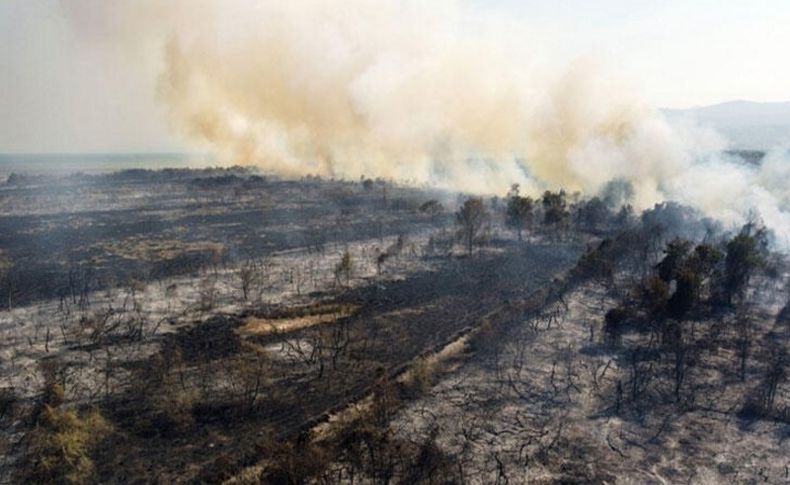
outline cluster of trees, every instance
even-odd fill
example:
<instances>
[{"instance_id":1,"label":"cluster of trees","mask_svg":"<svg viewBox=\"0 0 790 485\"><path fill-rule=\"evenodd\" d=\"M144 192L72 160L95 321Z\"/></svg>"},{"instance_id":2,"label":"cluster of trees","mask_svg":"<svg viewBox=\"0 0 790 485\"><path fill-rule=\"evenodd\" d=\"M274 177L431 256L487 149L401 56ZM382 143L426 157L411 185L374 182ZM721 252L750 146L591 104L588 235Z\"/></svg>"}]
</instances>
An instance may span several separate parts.
<instances>
[{"instance_id":1,"label":"cluster of trees","mask_svg":"<svg viewBox=\"0 0 790 485\"><path fill-rule=\"evenodd\" d=\"M694 380L692 374L721 349L726 348L735 356L733 371L743 382L746 378L748 365L759 329L751 304L754 295L749 290L751 281L766 268L768 255L768 232L758 222L749 222L735 235L719 244L705 243L695 244L686 239L676 238L666 243L660 261L629 291L623 292L619 303L605 314L603 339L619 353L631 369L625 383L618 383L616 402L621 403L625 393L635 403L645 398L668 397L685 406L693 405L699 389L709 384L702 379ZM759 390L760 414L771 415L777 386L785 379L787 358L777 345L772 354L776 357L766 367L763 378L764 386ZM637 335L624 343L622 337L627 330Z\"/></svg>"},{"instance_id":2,"label":"cluster of trees","mask_svg":"<svg viewBox=\"0 0 790 485\"><path fill-rule=\"evenodd\" d=\"M626 227L633 219L633 210L630 205L621 202L624 197L628 197L628 191L624 189L625 194L611 195L604 198L595 197L581 200L577 194L570 198L563 189L555 192L547 190L540 197L534 198L521 194L519 185L514 183L505 198L505 204L501 205L498 198L494 198L488 204L483 198L475 197L467 198L461 205L456 213L456 222L459 238L470 255L475 242L479 240L486 227L499 216L507 228L515 233L519 241L523 241L525 232L540 230L549 235L561 236L569 231L572 222L577 229L594 233L609 232ZM424 205L426 211L435 207L432 200Z\"/></svg>"},{"instance_id":3,"label":"cluster of trees","mask_svg":"<svg viewBox=\"0 0 790 485\"><path fill-rule=\"evenodd\" d=\"M542 223L547 228L562 229L567 224L569 213L567 205L567 196L564 190L556 192L546 191L537 201L527 196L520 195L520 188L518 184L514 184L506 197L507 202L505 208L505 223L507 227L515 231L520 241L522 240L522 231L533 229L533 225L539 207L542 212Z\"/></svg>"}]
</instances>

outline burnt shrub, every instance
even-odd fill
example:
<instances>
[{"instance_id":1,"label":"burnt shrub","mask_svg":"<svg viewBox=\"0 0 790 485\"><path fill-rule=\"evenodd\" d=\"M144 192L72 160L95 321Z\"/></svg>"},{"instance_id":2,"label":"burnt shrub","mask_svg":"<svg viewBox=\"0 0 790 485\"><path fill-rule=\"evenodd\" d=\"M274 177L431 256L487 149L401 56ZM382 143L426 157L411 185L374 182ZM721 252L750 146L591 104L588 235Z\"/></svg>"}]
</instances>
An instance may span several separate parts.
<instances>
[{"instance_id":1,"label":"burnt shrub","mask_svg":"<svg viewBox=\"0 0 790 485\"><path fill-rule=\"evenodd\" d=\"M604 318L604 326L603 330L605 342L610 345L618 345L621 343L623 331L631 313L623 307L616 307L607 311Z\"/></svg>"}]
</instances>

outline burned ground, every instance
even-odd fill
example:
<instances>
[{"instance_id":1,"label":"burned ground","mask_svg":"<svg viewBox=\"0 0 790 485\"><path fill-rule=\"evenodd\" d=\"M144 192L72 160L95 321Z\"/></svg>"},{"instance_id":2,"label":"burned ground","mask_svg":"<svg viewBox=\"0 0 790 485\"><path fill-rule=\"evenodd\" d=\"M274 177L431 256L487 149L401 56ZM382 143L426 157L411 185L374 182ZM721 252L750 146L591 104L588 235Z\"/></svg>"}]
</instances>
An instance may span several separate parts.
<instances>
[{"instance_id":1,"label":"burned ground","mask_svg":"<svg viewBox=\"0 0 790 485\"><path fill-rule=\"evenodd\" d=\"M3 187L0 271L5 281L0 326L5 345L0 356L1 473L8 481L130 483L557 483L785 481L788 422L787 266L781 255L771 253L756 222L735 234L716 233L711 223L677 204L663 204L637 218L629 208L547 192L541 203L517 199L525 213L509 211L515 198L482 200L401 187L379 181L268 180L241 168L197 171L136 171L56 180L15 176Z\"/></svg>"},{"instance_id":2,"label":"burned ground","mask_svg":"<svg viewBox=\"0 0 790 485\"><path fill-rule=\"evenodd\" d=\"M415 275L405 280L380 283L345 292L334 299L333 303L352 305L360 310L329 324L261 336L238 337L237 331L243 319L230 317L208 321L172 336L164 346L166 352L179 352L184 364L185 379L213 379L213 372L223 372L227 362L239 353L241 340L266 349L276 349L269 354L281 356L267 363L267 382L251 416L235 402L216 396L195 408L195 429L201 430L197 436L188 431L184 446L200 454L198 461L236 454L230 464L240 467L262 433L284 439L293 437L330 413L366 396L383 375L397 376L416 358L453 340L458 334L479 324L480 318L502 304L503 298L520 299L549 282L556 271L572 266L580 248L572 243L559 251L557 246L509 247L504 253L467 260L449 260L436 271ZM133 394L123 404L108 402L109 414L128 427L125 446L138 441L139 458L133 460L126 454L121 461L109 460L105 479L113 479L120 467L144 468L163 477L189 477L190 470L166 458L171 453L181 454L178 438L166 433L158 439L146 434L135 438L140 422L151 417L140 413L139 394ZM328 347L328 351L309 356L319 343ZM271 310L270 315L285 314L280 310Z\"/></svg>"},{"instance_id":3,"label":"burned ground","mask_svg":"<svg viewBox=\"0 0 790 485\"><path fill-rule=\"evenodd\" d=\"M55 178L12 178L0 188L0 246L6 266L0 291L0 300L4 306L25 304L42 298L67 297L76 301L92 291L137 280L192 274L209 265L261 256L291 248L340 244L355 240L409 233L432 226L432 218L417 211L418 206L436 195L379 183L366 188L345 182L267 180L242 169L196 171L128 171L117 174Z\"/></svg>"}]
</instances>

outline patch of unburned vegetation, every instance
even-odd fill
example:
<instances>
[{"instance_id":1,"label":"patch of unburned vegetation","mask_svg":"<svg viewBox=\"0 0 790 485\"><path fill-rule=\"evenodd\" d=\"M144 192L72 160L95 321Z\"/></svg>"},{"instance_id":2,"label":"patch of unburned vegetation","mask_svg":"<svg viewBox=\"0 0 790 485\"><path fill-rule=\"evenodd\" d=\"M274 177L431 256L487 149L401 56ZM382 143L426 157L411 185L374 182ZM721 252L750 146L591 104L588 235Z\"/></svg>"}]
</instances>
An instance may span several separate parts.
<instances>
[{"instance_id":1,"label":"patch of unburned vegetation","mask_svg":"<svg viewBox=\"0 0 790 485\"><path fill-rule=\"evenodd\" d=\"M1 248L0 251L0 270L7 270L7 269L12 267L14 265L9 257L5 255L5 253Z\"/></svg>"},{"instance_id":2,"label":"patch of unburned vegetation","mask_svg":"<svg viewBox=\"0 0 790 485\"><path fill-rule=\"evenodd\" d=\"M194 253L221 254L224 250L223 244L205 241L188 242L168 239L153 239L141 236L134 236L119 242L106 241L96 246L110 254L130 260L139 261L165 261L187 253Z\"/></svg>"},{"instance_id":3,"label":"patch of unburned vegetation","mask_svg":"<svg viewBox=\"0 0 790 485\"><path fill-rule=\"evenodd\" d=\"M360 309L359 305L343 304L320 304L293 308L279 316L264 318L252 316L247 318L238 330L240 335L265 335L279 333L290 332L318 325L332 323L340 319L350 317Z\"/></svg>"}]
</instances>

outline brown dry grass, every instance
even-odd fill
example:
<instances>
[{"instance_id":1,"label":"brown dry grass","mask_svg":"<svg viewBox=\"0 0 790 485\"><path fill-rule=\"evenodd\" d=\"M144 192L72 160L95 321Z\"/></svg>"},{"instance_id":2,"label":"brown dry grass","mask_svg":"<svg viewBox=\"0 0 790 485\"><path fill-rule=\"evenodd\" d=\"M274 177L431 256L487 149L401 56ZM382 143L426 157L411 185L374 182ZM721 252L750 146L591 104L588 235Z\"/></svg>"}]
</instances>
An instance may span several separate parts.
<instances>
[{"instance_id":1,"label":"brown dry grass","mask_svg":"<svg viewBox=\"0 0 790 485\"><path fill-rule=\"evenodd\" d=\"M2 249L0 249L0 271L2 271L10 268L14 265L13 264L12 260L8 257Z\"/></svg>"},{"instance_id":2,"label":"brown dry grass","mask_svg":"<svg viewBox=\"0 0 790 485\"><path fill-rule=\"evenodd\" d=\"M160 240L134 236L119 242L103 242L94 246L96 248L125 259L147 261L157 261L170 259L182 254L192 252L220 252L225 249L222 244L205 241L188 242L175 240Z\"/></svg>"},{"instance_id":3,"label":"brown dry grass","mask_svg":"<svg viewBox=\"0 0 790 485\"><path fill-rule=\"evenodd\" d=\"M280 318L261 318L252 316L247 318L242 326L237 330L240 335L265 335L276 333L290 332L317 325L332 323L340 319L350 317L360 308L356 305L322 305L317 307L312 307L307 311L295 310L296 316L290 317L285 316Z\"/></svg>"}]
</instances>

